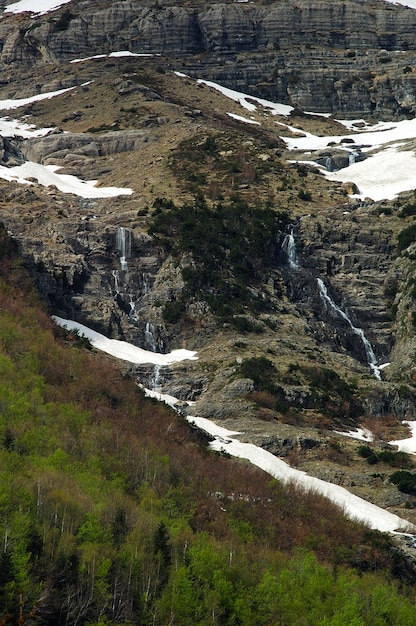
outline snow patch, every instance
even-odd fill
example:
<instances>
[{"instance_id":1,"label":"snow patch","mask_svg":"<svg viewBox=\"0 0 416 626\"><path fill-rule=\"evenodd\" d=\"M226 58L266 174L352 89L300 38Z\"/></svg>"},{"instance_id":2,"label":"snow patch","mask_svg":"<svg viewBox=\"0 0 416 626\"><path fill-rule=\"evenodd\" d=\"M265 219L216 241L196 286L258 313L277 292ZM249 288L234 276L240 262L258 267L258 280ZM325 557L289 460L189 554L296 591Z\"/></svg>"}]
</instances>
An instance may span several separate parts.
<instances>
[{"instance_id":1,"label":"snow patch","mask_svg":"<svg viewBox=\"0 0 416 626\"><path fill-rule=\"evenodd\" d=\"M410 429L411 433L411 436L402 440L390 441L389 444L392 445L397 446L398 450L410 454L416 454L416 421L412 421L404 420L402 423L407 425Z\"/></svg>"},{"instance_id":2,"label":"snow patch","mask_svg":"<svg viewBox=\"0 0 416 626\"><path fill-rule=\"evenodd\" d=\"M16 120L11 120L7 118L0 118L0 135L3 137L23 137L21 138L39 137L47 135L47 134L55 129L49 128L38 129L33 125L22 123Z\"/></svg>"},{"instance_id":3,"label":"snow patch","mask_svg":"<svg viewBox=\"0 0 416 626\"><path fill-rule=\"evenodd\" d=\"M336 433L348 437L362 441L370 442L374 442L374 436L372 432L367 429L363 428L357 428L356 430L352 430L347 432L337 431L333 431Z\"/></svg>"},{"instance_id":4,"label":"snow patch","mask_svg":"<svg viewBox=\"0 0 416 626\"><path fill-rule=\"evenodd\" d=\"M56 316L51 316L54 322L70 331L75 330L82 336L88 339L92 346L117 358L136 364L148 364L167 365L185 360L197 360L196 352L183 349L175 350L167 354L163 354L147 351L127 342L108 338L101 334L77 322Z\"/></svg>"},{"instance_id":5,"label":"snow patch","mask_svg":"<svg viewBox=\"0 0 416 626\"><path fill-rule=\"evenodd\" d=\"M71 87L63 89L52 92L49 92L35 95L30 97L18 99L12 99L0 100L0 110L9 110L25 106L34 102L41 101L45 99L49 99L75 89L75 87Z\"/></svg>"},{"instance_id":6,"label":"snow patch","mask_svg":"<svg viewBox=\"0 0 416 626\"><path fill-rule=\"evenodd\" d=\"M133 189L110 187L95 187L96 181L84 181L72 175L64 175L56 172L61 168L52 165L44 166L40 164L28 161L21 165L9 168L0 165L0 178L12 182L31 185L34 183L27 179L36 178L39 184L46 187L54 186L64 193L70 193L85 198L104 198L115 197L121 195L132 195Z\"/></svg>"},{"instance_id":7,"label":"snow patch","mask_svg":"<svg viewBox=\"0 0 416 626\"><path fill-rule=\"evenodd\" d=\"M16 13L29 12L38 15L42 15L50 11L53 11L70 2L72 0L18 0L20 1L7 5L4 11L6 13Z\"/></svg>"},{"instance_id":8,"label":"snow patch","mask_svg":"<svg viewBox=\"0 0 416 626\"><path fill-rule=\"evenodd\" d=\"M147 53L133 53L129 51L116 51L118 52L113 52L109 54L97 54L92 56L81 58L71 60L70 63L78 63L90 60L106 58L111 58L134 57L149 57L160 56L159 54Z\"/></svg>"},{"instance_id":9,"label":"snow patch","mask_svg":"<svg viewBox=\"0 0 416 626\"><path fill-rule=\"evenodd\" d=\"M338 506L351 518L367 524L372 528L384 532L408 532L412 527L411 523L351 493L342 487L308 475L304 472L290 467L286 463L269 452L252 444L243 443L233 438L235 433L222 428L219 436L217 426L212 424L209 420L195 417L187 417L188 421L215 437L214 441L209 445L213 450L224 452L237 457L247 459L255 465L262 469L272 476L286 484L294 484L309 491L314 491L326 497Z\"/></svg>"},{"instance_id":10,"label":"snow patch","mask_svg":"<svg viewBox=\"0 0 416 626\"><path fill-rule=\"evenodd\" d=\"M229 112L226 114L236 120L244 122L249 124L260 125L260 122L254 120L248 119L242 116Z\"/></svg>"}]
</instances>

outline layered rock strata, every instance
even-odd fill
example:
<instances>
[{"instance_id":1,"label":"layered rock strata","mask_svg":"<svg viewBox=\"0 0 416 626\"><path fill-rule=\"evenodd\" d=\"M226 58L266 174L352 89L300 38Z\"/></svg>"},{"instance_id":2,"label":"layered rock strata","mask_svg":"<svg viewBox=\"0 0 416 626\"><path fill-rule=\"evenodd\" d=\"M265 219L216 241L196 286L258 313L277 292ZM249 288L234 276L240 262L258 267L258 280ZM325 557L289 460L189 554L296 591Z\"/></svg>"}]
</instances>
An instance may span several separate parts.
<instances>
[{"instance_id":1,"label":"layered rock strata","mask_svg":"<svg viewBox=\"0 0 416 626\"><path fill-rule=\"evenodd\" d=\"M49 16L28 19L24 13L18 20L9 16L0 23L0 63L3 68L15 64L47 63L70 60L120 50L128 50L134 53L160 55L170 58L175 69L185 69L194 75L215 80L225 85L291 104L305 110L363 113L373 112L378 115L413 115L415 108L415 86L416 42L414 35L416 24L416 12L405 7L376 0L365 2L358 0L310 0L300 3L293 0L268 4L216 3L200 6L177 6L172 2L157 6L152 2L137 3L127 0L113 3L104 2L72 2Z\"/></svg>"}]
</instances>

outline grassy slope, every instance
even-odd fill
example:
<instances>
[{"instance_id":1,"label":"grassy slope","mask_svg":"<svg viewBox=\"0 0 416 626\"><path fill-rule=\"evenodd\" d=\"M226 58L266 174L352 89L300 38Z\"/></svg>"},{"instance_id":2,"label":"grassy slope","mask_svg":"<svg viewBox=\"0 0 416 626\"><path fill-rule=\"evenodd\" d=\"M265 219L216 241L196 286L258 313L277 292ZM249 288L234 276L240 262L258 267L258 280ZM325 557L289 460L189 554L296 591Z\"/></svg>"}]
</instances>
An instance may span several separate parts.
<instances>
[{"instance_id":1,"label":"grassy slope","mask_svg":"<svg viewBox=\"0 0 416 626\"><path fill-rule=\"evenodd\" d=\"M212 624L242 624L301 623L355 624L414 623L416 612L404 585L414 577L402 558L392 549L389 539L349 522L325 499L287 490L254 468L205 452L205 445L181 418L162 405L146 400L132 380L124 379L111 361L90 352L78 338L55 328L40 305L12 244L2 230L0 248L2 252L0 294L0 409L0 533L2 549L0 557L0 615L3 623L90 624ZM401 583L403 598L388 581L393 574Z\"/></svg>"},{"instance_id":2,"label":"grassy slope","mask_svg":"<svg viewBox=\"0 0 416 626\"><path fill-rule=\"evenodd\" d=\"M413 608L381 581L393 574L403 582L414 578L385 537L370 533L344 519L333 506L321 499L287 491L253 468L205 453L196 436L183 421L165 408L144 399L134 383L124 379L110 361L87 352L76 337L62 335L40 309L32 289L18 262L3 262L0 314L1 375L0 460L1 618L16 624L21 605L26 617L34 610L40 624L111 623L243 624L304 623L358 624L415 623ZM147 62L111 61L94 62L71 69L81 82L93 77L96 81L87 88L28 108L34 122L79 132L101 127L129 129L162 115L169 120L154 130L161 140L145 146L141 155L114 157L109 168L104 158L90 164L89 178L100 177L101 183L132 186L141 194L139 200L129 198L107 202L117 216L121 206L137 220L137 209L151 202L158 194L181 203L201 190L209 201L228 201L236 191L251 204L272 202L280 210L290 210L294 217L345 200L345 196L316 174L280 160L274 119L261 138L246 124L232 121L225 113L242 111L213 90L153 69ZM139 94L118 97L114 81L124 74L159 91L164 98L138 106ZM379 578L344 573L343 566L379 572ZM327 569L321 569L308 554L293 555L298 547L312 551ZM203 111L194 121L181 115L182 106ZM301 201L298 194L312 190L312 201ZM10 244L2 240L3 252L11 256ZM45 68L51 82L57 68ZM215 157L206 147L216 142ZM13 200L17 211L22 212L21 201ZM34 92L28 80L28 95Z\"/></svg>"}]
</instances>

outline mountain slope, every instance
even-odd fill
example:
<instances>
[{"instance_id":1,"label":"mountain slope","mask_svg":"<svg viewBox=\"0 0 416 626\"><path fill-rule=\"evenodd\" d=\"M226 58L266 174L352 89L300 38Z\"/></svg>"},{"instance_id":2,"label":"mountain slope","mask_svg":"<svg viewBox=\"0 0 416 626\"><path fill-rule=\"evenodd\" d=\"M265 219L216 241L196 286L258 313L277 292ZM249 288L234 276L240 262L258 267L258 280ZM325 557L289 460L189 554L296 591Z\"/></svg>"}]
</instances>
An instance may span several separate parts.
<instances>
[{"instance_id":1,"label":"mountain slope","mask_svg":"<svg viewBox=\"0 0 416 626\"><path fill-rule=\"evenodd\" d=\"M7 114L52 131L44 137L4 138L2 162L9 173L24 163L62 168L56 173L99 181L97 189L116 188L134 192L101 199L66 193L37 183L38 169L32 169L31 186L2 181L1 219L11 231L51 313L78 320L113 338L128 340L144 348L163 352L182 347L198 351L198 361L156 371L152 365L122 369L149 387L156 383L185 403L196 400L191 412L217 421L314 475L347 486L351 491L414 522L413 495L397 489L389 479L397 467L414 469L412 459L381 454L387 442L407 436L402 420L414 417L414 257L414 195L387 202L349 201L346 186L328 180L314 167L296 162L280 136L305 132L342 136L346 128L332 118L304 113L298 108L272 115L270 106L250 107L250 96L243 107L213 86L173 71L178 69L202 78L220 78L236 88L253 86L248 71L263 77L277 58L262 39L236 44L236 31L255 13L272 38L271 20L279 18L286 91L267 80L255 85L251 95L281 96L286 103L320 109L401 116L412 113L412 12L378 3L330 3L303 3L299 23L303 24L307 10L311 16L308 54L282 35L293 29L294 4L286 7L283 21L281 4L272 7L229 5L202 7L197 20L207 28L202 39L189 26L190 8L169 6L156 21L153 7L138 8L136 3L73 3L42 17L6 16L2 22L4 78L0 91L3 100L69 89L51 98L30 102ZM353 430L364 423L377 435L371 447L378 462L377 473L362 455L361 444L336 432ZM360 329L380 362L393 361L379 380L372 374L362 336L351 328ZM133 52L164 53L160 56L109 56L70 63L75 57L128 48ZM322 100L317 62L325 52L328 97ZM374 27L360 44L354 24L371 19ZM284 243L290 234L295 248L295 269L290 263ZM327 149L319 158L348 159L348 152ZM324 10L329 15L320 32L311 27ZM334 307L322 295L318 279L323 281ZM341 7L347 16L340 25Z\"/></svg>"},{"instance_id":2,"label":"mountain slope","mask_svg":"<svg viewBox=\"0 0 416 626\"><path fill-rule=\"evenodd\" d=\"M414 580L414 567L393 545L389 538L350 521L327 500L291 487L290 491L255 468L205 451L207 441L174 412L144 397L134 382L122 376L114 363L88 350L88 344L75 334L63 332L51 322L17 256L17 245L0 229L1 272L0 285L1 370L0 523L2 538L0 589L0 614L3 624L117 624L216 623L267 624L278 618L294 624L293 603L296 597L297 617L304 615L307 624L316 624L316 618L339 619L346 612L365 624L373 624L380 613L375 597L389 598L383 614L404 625L415 619L411 592L403 588ZM316 601L316 590L333 598L330 602ZM393 574L396 584L386 581ZM395 589L401 580L402 592Z\"/></svg>"}]
</instances>

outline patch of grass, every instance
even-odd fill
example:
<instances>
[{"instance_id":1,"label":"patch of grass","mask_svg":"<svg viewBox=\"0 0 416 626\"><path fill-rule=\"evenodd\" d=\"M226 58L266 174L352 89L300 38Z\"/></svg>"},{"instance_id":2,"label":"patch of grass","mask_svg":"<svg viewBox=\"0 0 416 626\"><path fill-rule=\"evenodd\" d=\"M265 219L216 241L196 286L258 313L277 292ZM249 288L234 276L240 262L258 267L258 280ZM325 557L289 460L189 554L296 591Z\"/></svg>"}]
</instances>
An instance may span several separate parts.
<instances>
[{"instance_id":1,"label":"patch of grass","mask_svg":"<svg viewBox=\"0 0 416 626\"><path fill-rule=\"evenodd\" d=\"M170 302L165 304L163 310L162 315L165 322L169 324L176 324L182 317L186 310L186 305L185 300L182 299Z\"/></svg>"},{"instance_id":2,"label":"patch of grass","mask_svg":"<svg viewBox=\"0 0 416 626\"><path fill-rule=\"evenodd\" d=\"M99 126L96 126L88 128L86 132L93 133L101 133L109 131L116 131L120 129L120 125L118 121L116 121L110 124L103 124Z\"/></svg>"},{"instance_id":3,"label":"patch of grass","mask_svg":"<svg viewBox=\"0 0 416 626\"><path fill-rule=\"evenodd\" d=\"M253 321L246 317L240 316L234 316L231 321L231 322L234 327L238 332L243 334L248 333L255 333L260 334L264 332L263 326Z\"/></svg>"},{"instance_id":4,"label":"patch of grass","mask_svg":"<svg viewBox=\"0 0 416 626\"><path fill-rule=\"evenodd\" d=\"M399 218L405 218L407 217L416 215L416 203L408 203L404 205L403 206L398 214Z\"/></svg>"},{"instance_id":5,"label":"patch of grass","mask_svg":"<svg viewBox=\"0 0 416 626\"><path fill-rule=\"evenodd\" d=\"M239 142L239 137L234 136L212 135L203 138L196 136L181 142L170 159L170 166L180 185L189 192L194 193L199 189L208 197L214 201L221 197L228 198L238 188L242 185L250 185L254 183L260 183L271 170L279 167L275 162L268 160L263 161L258 159L258 152L253 146L246 142Z\"/></svg>"},{"instance_id":6,"label":"patch of grass","mask_svg":"<svg viewBox=\"0 0 416 626\"><path fill-rule=\"evenodd\" d=\"M331 369L323 367L310 367L302 366L300 370L310 387L314 408L318 409L325 414L335 417L344 417L342 416L357 417L361 412L361 405L355 394L355 388L338 375L340 374Z\"/></svg>"},{"instance_id":7,"label":"patch of grass","mask_svg":"<svg viewBox=\"0 0 416 626\"><path fill-rule=\"evenodd\" d=\"M259 391L273 391L275 385L274 380L277 375L277 370L273 363L265 357L253 357L253 358L243 361L239 368L239 376L252 379L255 387Z\"/></svg>"},{"instance_id":8,"label":"patch of grass","mask_svg":"<svg viewBox=\"0 0 416 626\"><path fill-rule=\"evenodd\" d=\"M55 30L60 31L64 31L68 29L71 21L76 16L69 10L71 9L65 9L55 22L53 22Z\"/></svg>"}]
</instances>

